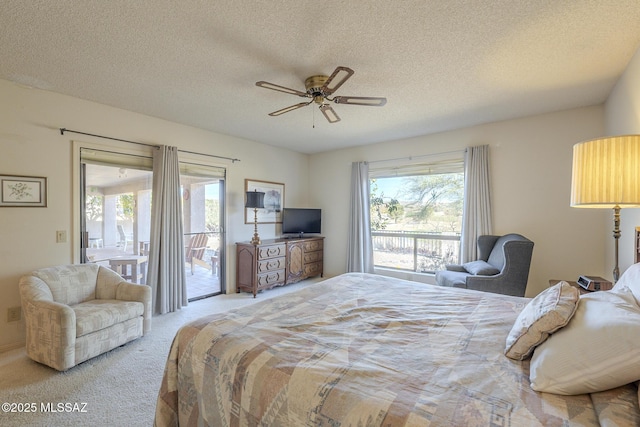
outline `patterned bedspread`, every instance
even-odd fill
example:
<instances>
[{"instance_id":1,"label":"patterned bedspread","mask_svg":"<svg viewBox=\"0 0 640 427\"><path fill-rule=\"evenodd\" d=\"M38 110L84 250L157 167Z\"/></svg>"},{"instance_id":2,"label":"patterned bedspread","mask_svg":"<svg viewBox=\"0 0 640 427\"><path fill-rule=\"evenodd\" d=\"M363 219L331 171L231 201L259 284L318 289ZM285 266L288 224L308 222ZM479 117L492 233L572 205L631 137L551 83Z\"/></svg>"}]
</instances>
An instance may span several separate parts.
<instances>
[{"instance_id":1,"label":"patterned bedspread","mask_svg":"<svg viewBox=\"0 0 640 427\"><path fill-rule=\"evenodd\" d=\"M506 358L503 354L506 336L527 299L466 290L439 287L374 275L352 273L329 279L284 296L263 301L244 308L203 318L184 326L176 335L167 362L157 402L155 425L248 426L554 426L640 425L636 384L592 395L562 396L535 392L529 386L528 361L519 362Z\"/></svg>"}]
</instances>

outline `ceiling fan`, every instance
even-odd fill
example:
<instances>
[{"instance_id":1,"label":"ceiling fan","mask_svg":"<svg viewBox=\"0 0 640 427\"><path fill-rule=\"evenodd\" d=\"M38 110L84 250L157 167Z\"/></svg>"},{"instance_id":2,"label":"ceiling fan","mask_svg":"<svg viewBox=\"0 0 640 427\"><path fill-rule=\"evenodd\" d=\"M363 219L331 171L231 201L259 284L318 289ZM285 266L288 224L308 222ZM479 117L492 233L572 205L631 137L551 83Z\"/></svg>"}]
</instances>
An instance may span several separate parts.
<instances>
[{"instance_id":1,"label":"ceiling fan","mask_svg":"<svg viewBox=\"0 0 640 427\"><path fill-rule=\"evenodd\" d=\"M369 106L382 106L386 104L386 98L382 97L371 97L339 96L331 97L335 91L347 81L354 73L352 69L342 66L338 66L330 76L322 75L315 75L310 77L305 80L305 84L306 92L304 92L263 81L256 82L256 86L274 90L306 98L312 98L307 102L303 102L269 113L270 116L277 116L308 105L315 102L329 123L334 123L340 121L340 117L335 112L328 102L329 101L339 104L345 104Z\"/></svg>"}]
</instances>

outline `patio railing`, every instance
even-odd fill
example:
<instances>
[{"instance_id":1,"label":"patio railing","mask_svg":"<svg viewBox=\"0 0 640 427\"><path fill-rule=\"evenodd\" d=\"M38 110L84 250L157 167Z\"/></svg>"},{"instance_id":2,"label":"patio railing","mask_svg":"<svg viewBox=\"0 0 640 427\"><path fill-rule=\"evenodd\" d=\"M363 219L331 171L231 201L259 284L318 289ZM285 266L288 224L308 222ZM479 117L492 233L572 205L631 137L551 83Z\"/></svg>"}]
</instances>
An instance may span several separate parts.
<instances>
[{"instance_id":1,"label":"patio railing","mask_svg":"<svg viewBox=\"0 0 640 427\"><path fill-rule=\"evenodd\" d=\"M438 270L444 269L445 264L455 264L460 262L460 234L417 233L402 231L389 232L383 231L372 231L374 254L374 265L379 267L423 273L433 273Z\"/></svg>"}]
</instances>

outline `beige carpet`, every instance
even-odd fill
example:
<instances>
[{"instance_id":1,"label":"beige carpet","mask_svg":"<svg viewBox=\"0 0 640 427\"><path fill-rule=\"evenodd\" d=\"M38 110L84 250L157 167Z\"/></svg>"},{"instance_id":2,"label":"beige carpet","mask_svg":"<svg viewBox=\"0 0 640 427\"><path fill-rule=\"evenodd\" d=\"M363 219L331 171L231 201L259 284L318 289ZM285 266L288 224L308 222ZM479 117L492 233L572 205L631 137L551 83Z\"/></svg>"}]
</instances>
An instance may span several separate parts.
<instances>
[{"instance_id":1,"label":"beige carpet","mask_svg":"<svg viewBox=\"0 0 640 427\"><path fill-rule=\"evenodd\" d=\"M13 408L24 412L7 412L4 404L0 416L0 426L152 426L156 400L163 373L165 361L173 338L179 327L187 322L209 314L230 310L283 295L318 281L317 278L262 292L255 299L248 293L222 295L190 303L187 307L177 312L154 317L151 332L142 338L83 363L62 373L27 359L24 348L0 354L0 403L16 403Z\"/></svg>"}]
</instances>

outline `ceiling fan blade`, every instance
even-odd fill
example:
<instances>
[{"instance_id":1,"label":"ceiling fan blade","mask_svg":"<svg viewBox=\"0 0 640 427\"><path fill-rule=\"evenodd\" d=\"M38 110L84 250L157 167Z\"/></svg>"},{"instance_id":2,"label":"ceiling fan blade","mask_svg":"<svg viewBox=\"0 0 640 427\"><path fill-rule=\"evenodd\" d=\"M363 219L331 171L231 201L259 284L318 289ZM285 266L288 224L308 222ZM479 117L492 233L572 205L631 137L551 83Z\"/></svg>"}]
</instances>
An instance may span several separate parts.
<instances>
[{"instance_id":1,"label":"ceiling fan blade","mask_svg":"<svg viewBox=\"0 0 640 427\"><path fill-rule=\"evenodd\" d=\"M268 114L270 115L268 116L278 116L280 115L294 110L308 105L314 101L309 101L311 102L305 102L296 104Z\"/></svg>"},{"instance_id":2,"label":"ceiling fan blade","mask_svg":"<svg viewBox=\"0 0 640 427\"><path fill-rule=\"evenodd\" d=\"M256 82L256 86L273 90L282 92L299 96L304 97L310 97L307 93L271 83L263 81Z\"/></svg>"},{"instance_id":3,"label":"ceiling fan blade","mask_svg":"<svg viewBox=\"0 0 640 427\"><path fill-rule=\"evenodd\" d=\"M349 78L354 74L353 70L347 67L339 66L335 70L332 74L327 80L322 87L321 90L325 95L330 95L336 91Z\"/></svg>"},{"instance_id":4,"label":"ceiling fan blade","mask_svg":"<svg viewBox=\"0 0 640 427\"><path fill-rule=\"evenodd\" d=\"M333 123L337 122L341 120L340 118L335 112L331 106L327 104L324 104L319 107L325 117L329 122L329 123Z\"/></svg>"},{"instance_id":5,"label":"ceiling fan blade","mask_svg":"<svg viewBox=\"0 0 640 427\"><path fill-rule=\"evenodd\" d=\"M332 101L338 104L349 104L353 105L374 106L383 106L387 103L387 99L383 97L366 97L344 96L337 96L332 99Z\"/></svg>"}]
</instances>

